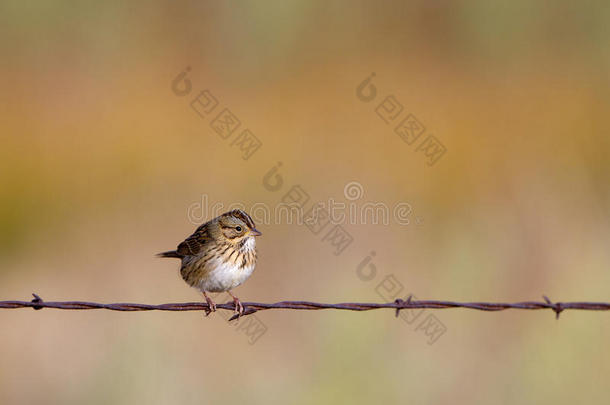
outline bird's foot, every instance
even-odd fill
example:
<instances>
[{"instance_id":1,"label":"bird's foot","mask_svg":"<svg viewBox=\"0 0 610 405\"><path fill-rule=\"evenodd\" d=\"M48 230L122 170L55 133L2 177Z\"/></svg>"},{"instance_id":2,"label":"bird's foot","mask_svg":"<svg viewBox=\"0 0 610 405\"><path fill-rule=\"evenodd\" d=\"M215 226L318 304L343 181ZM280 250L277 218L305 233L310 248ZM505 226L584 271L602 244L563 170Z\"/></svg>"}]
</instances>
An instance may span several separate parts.
<instances>
[{"instance_id":1,"label":"bird's foot","mask_svg":"<svg viewBox=\"0 0 610 405\"><path fill-rule=\"evenodd\" d=\"M205 298L208 306L209 307L205 309L206 315L207 317L211 312L215 312L216 310L216 305L208 295L204 292L203 293Z\"/></svg>"},{"instance_id":2,"label":"bird's foot","mask_svg":"<svg viewBox=\"0 0 610 405\"><path fill-rule=\"evenodd\" d=\"M244 311L244 308L242 304L239 299L228 291L227 292L233 299L235 305L235 309L234 312L239 316L243 315Z\"/></svg>"},{"instance_id":3,"label":"bird's foot","mask_svg":"<svg viewBox=\"0 0 610 405\"><path fill-rule=\"evenodd\" d=\"M235 304L235 313L239 316L243 315L244 311L244 308L241 302L237 297L233 297L233 300Z\"/></svg>"}]
</instances>

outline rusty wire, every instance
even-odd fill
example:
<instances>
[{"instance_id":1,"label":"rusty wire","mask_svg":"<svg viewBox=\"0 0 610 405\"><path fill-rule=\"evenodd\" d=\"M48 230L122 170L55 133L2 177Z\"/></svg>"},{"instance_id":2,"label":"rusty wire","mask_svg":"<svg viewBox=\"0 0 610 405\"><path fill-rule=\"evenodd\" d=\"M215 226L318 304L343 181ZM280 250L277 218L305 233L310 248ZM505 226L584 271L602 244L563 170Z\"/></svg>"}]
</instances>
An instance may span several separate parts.
<instances>
[{"instance_id":1,"label":"rusty wire","mask_svg":"<svg viewBox=\"0 0 610 405\"><path fill-rule=\"evenodd\" d=\"M544 302L529 301L512 303L474 302L460 302L429 300L412 300L410 296L406 301L399 298L393 302L385 303L346 303L330 304L302 301L285 301L273 303L242 302L245 316L259 311L273 309L313 310L330 309L358 311L365 311L386 308L395 310L398 317L399 310L423 308L433 309L452 308L464 308L485 311L499 311L509 309L534 310L547 309L554 310L558 319L561 312L565 310L584 310L605 311L610 310L610 303L600 302L558 302L554 303L544 295ZM172 303L154 305L133 303L112 303L108 304L79 301L45 301L34 293L32 301L0 301L0 309L31 308L38 310L45 308L51 308L67 310L79 310L102 309L117 311L149 311L153 310L170 311L195 311L200 310L209 312L208 304L204 302ZM217 304L217 308L234 311L234 303Z\"/></svg>"}]
</instances>

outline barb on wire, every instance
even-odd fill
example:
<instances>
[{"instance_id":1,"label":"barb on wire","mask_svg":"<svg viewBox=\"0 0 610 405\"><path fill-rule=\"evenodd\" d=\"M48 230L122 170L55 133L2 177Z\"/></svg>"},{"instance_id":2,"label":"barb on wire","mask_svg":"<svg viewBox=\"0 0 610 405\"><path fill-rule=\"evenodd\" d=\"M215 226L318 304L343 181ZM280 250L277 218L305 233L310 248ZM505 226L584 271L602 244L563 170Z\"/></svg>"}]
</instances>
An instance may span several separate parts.
<instances>
[{"instance_id":1,"label":"barb on wire","mask_svg":"<svg viewBox=\"0 0 610 405\"><path fill-rule=\"evenodd\" d=\"M249 315L258 311L274 309L313 310L329 309L359 311L365 311L385 308L395 310L397 317L400 310L418 308L438 309L447 308L463 308L484 311L498 311L510 309L532 310L549 309L554 311L557 319L563 310L582 310L605 311L610 310L610 303L602 302L552 302L548 297L543 296L544 302L529 301L512 303L490 302L460 302L429 300L413 300L410 295L406 301L398 299L390 303L345 303L331 304L303 301L285 301L273 303L242 302L244 309L243 315ZM35 298L30 301L0 301L0 309L31 308L38 310L45 308L51 308L67 310L79 310L102 309L117 311L149 311L153 310L170 311L210 311L208 304L204 302L172 303L154 305L133 303L112 303L108 304L80 301L45 301L36 294L32 294ZM235 307L233 301L222 304L217 304L217 308L233 311ZM235 315L230 320L239 317Z\"/></svg>"}]
</instances>

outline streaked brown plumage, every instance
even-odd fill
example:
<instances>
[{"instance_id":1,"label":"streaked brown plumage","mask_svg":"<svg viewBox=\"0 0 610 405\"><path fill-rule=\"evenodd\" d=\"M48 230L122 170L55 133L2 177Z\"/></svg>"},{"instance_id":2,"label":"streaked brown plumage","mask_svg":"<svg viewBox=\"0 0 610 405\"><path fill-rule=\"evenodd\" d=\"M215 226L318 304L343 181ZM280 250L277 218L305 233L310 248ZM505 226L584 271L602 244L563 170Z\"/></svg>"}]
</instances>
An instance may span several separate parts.
<instances>
[{"instance_id":1,"label":"streaked brown plumage","mask_svg":"<svg viewBox=\"0 0 610 405\"><path fill-rule=\"evenodd\" d=\"M215 311L216 306L206 292L227 292L232 296L235 303L236 312L243 314L243 307L239 299L229 291L244 282L253 272L257 259L254 236L261 236L250 216L242 210L232 210L202 225L190 236L180 243L175 251L170 251L157 254L161 257L179 258L182 262L181 267L182 278L191 286L197 288L202 292L211 311Z\"/></svg>"}]
</instances>

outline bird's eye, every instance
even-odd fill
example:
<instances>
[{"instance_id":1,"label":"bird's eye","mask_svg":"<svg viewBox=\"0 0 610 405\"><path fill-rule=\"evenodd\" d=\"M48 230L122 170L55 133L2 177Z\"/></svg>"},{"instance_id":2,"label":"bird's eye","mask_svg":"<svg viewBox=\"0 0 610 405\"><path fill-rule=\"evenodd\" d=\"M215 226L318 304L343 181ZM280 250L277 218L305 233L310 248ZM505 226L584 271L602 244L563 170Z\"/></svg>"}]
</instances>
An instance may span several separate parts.
<instances>
[{"instance_id":1,"label":"bird's eye","mask_svg":"<svg viewBox=\"0 0 610 405\"><path fill-rule=\"evenodd\" d=\"M238 226L235 228L237 232L241 232L242 230L241 226Z\"/></svg>"}]
</instances>

